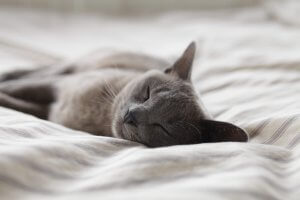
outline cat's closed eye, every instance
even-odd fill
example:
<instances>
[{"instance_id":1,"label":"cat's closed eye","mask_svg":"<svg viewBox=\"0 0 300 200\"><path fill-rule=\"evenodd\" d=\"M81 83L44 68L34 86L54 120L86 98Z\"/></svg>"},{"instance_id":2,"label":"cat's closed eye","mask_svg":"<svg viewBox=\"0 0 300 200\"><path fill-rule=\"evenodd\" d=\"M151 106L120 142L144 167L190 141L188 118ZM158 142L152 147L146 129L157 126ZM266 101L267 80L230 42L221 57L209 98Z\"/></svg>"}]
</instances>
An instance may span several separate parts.
<instances>
[{"instance_id":1,"label":"cat's closed eye","mask_svg":"<svg viewBox=\"0 0 300 200\"><path fill-rule=\"evenodd\" d=\"M143 102L146 102L150 97L150 86L147 86L144 98L143 97Z\"/></svg>"},{"instance_id":2,"label":"cat's closed eye","mask_svg":"<svg viewBox=\"0 0 300 200\"><path fill-rule=\"evenodd\" d=\"M164 126L158 123L156 123L152 125L158 128L168 136L170 136L170 134Z\"/></svg>"}]
</instances>

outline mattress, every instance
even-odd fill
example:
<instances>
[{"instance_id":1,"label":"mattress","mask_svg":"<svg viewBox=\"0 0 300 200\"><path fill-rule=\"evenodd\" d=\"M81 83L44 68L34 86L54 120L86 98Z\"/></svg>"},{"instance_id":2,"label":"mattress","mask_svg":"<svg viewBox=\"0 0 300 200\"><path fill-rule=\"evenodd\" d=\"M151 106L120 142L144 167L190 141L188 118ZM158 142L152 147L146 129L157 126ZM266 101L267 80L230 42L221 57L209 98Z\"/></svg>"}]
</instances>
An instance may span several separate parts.
<instances>
[{"instance_id":1,"label":"mattress","mask_svg":"<svg viewBox=\"0 0 300 200\"><path fill-rule=\"evenodd\" d=\"M300 31L297 21L297 11L277 9L291 5L275 3L253 8L202 12L186 12L166 13L155 16L121 18L115 17L45 12L8 9L2 9L0 13L0 54L1 72L17 68L36 67L77 57L97 49L106 50L110 48L142 52L172 60L177 56L192 39L198 43L197 58L194 64L193 81L207 108L217 120L228 121L243 127L249 134L251 140L247 143L231 142L175 146L151 149L140 144L120 139L90 135L86 133L77 131L15 111L0 107L0 199L168 199L286 199L297 200L300 196Z\"/></svg>"}]
</instances>

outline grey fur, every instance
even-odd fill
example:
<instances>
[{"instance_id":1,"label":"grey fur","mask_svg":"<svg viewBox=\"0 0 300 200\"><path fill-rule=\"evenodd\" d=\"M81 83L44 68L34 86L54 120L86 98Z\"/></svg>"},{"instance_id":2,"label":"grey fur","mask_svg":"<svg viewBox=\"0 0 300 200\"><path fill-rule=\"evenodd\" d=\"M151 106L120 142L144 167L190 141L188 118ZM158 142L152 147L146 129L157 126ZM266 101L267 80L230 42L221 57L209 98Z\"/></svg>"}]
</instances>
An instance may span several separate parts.
<instances>
[{"instance_id":1,"label":"grey fur","mask_svg":"<svg viewBox=\"0 0 300 200\"><path fill-rule=\"evenodd\" d=\"M151 147L209 142L232 141L247 141L247 134L241 129L229 123L213 121L203 106L190 80L196 47L195 43L191 43L177 61L172 65L163 60L144 55L128 53L114 53L105 57L101 52L90 55L73 62L55 66L46 67L35 70L21 70L2 75L0 86L0 105L43 118L77 130L81 130L97 135L117 137L139 142Z\"/></svg>"}]
</instances>

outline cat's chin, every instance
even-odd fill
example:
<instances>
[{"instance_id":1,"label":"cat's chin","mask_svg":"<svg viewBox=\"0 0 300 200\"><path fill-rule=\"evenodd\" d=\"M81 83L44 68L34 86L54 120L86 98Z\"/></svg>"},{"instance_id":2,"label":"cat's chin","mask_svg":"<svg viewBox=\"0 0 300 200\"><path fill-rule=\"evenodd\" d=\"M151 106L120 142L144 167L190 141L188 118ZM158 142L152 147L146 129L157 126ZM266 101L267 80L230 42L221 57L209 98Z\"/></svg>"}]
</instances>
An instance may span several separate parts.
<instances>
[{"instance_id":1,"label":"cat's chin","mask_svg":"<svg viewBox=\"0 0 300 200\"><path fill-rule=\"evenodd\" d=\"M129 132L131 128L130 127L126 127L126 124L124 124L121 117L117 117L113 120L112 127L112 132L114 137L124 139L135 141L137 140L133 140L133 137L131 137L131 133Z\"/></svg>"},{"instance_id":2,"label":"cat's chin","mask_svg":"<svg viewBox=\"0 0 300 200\"><path fill-rule=\"evenodd\" d=\"M141 140L138 135L137 130L136 128L131 125L125 124L127 123L122 123L120 131L120 135L123 135L121 136L124 140L125 139L136 142L141 142Z\"/></svg>"}]
</instances>

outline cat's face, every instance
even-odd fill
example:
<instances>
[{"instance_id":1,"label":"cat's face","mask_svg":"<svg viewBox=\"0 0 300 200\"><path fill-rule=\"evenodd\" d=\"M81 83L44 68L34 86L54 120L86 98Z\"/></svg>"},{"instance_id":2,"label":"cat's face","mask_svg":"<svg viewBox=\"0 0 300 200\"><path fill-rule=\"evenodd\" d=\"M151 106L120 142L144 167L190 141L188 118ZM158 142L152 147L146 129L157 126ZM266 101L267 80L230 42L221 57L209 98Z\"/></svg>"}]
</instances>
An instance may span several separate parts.
<instances>
[{"instance_id":1,"label":"cat's face","mask_svg":"<svg viewBox=\"0 0 300 200\"><path fill-rule=\"evenodd\" d=\"M165 146L183 144L191 144L207 142L230 141L247 141L247 134L241 129L231 124L223 122L211 121L203 108L190 80L191 69L195 51L195 44L192 43L174 65L164 71L150 71L135 79L125 86L116 98L114 103L113 132L116 137L122 138L142 143L148 146L153 147Z\"/></svg>"}]
</instances>

